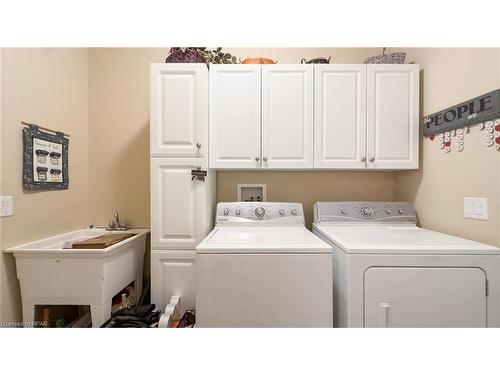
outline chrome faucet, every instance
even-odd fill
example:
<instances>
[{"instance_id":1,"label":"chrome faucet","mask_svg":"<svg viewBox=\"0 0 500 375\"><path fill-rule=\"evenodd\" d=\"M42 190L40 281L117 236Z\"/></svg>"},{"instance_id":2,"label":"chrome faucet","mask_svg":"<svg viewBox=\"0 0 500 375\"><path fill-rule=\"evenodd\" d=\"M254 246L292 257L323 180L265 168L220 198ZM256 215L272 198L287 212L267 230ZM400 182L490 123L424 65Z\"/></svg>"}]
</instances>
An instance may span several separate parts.
<instances>
[{"instance_id":1,"label":"chrome faucet","mask_svg":"<svg viewBox=\"0 0 500 375\"><path fill-rule=\"evenodd\" d=\"M123 231L127 230L126 224L124 220L121 224L120 221L118 212L115 212L114 215L113 219L110 221L109 226L109 227L105 229L110 231L113 230L119 231Z\"/></svg>"}]
</instances>

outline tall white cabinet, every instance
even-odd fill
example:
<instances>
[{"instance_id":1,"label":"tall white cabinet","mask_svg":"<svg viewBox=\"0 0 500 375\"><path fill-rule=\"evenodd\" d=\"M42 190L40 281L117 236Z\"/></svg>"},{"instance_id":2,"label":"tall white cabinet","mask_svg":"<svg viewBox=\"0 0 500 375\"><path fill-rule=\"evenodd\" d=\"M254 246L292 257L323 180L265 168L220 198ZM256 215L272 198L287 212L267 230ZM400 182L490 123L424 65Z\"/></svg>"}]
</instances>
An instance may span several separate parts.
<instances>
[{"instance_id":1,"label":"tall white cabinet","mask_svg":"<svg viewBox=\"0 0 500 375\"><path fill-rule=\"evenodd\" d=\"M195 247L211 229L213 224L213 211L215 204L215 173L210 171L204 181L192 179L191 170L196 169L208 170L208 111L209 93L208 70L206 64L150 64L150 142L151 166L151 301L162 309L169 303L171 296L176 295L181 296L181 310L195 309L194 283L195 271Z\"/></svg>"}]
</instances>

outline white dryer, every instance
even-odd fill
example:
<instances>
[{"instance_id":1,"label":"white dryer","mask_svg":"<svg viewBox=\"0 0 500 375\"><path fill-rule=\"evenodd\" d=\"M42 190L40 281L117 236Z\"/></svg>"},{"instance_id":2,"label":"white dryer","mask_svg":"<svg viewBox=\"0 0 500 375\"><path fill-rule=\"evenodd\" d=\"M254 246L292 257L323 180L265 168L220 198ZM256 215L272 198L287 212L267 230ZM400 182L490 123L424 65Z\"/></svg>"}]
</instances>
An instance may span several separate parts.
<instances>
[{"instance_id":1,"label":"white dryer","mask_svg":"<svg viewBox=\"0 0 500 375\"><path fill-rule=\"evenodd\" d=\"M500 248L420 228L416 224L416 216L412 203L398 202L317 202L314 207L314 217L313 232L330 243L333 249L334 327L475 327L500 326Z\"/></svg>"},{"instance_id":2,"label":"white dryer","mask_svg":"<svg viewBox=\"0 0 500 375\"><path fill-rule=\"evenodd\" d=\"M218 203L215 229L196 247L196 303L197 327L332 327L332 285L331 246L305 229L302 203L236 202L235 203Z\"/></svg>"}]
</instances>

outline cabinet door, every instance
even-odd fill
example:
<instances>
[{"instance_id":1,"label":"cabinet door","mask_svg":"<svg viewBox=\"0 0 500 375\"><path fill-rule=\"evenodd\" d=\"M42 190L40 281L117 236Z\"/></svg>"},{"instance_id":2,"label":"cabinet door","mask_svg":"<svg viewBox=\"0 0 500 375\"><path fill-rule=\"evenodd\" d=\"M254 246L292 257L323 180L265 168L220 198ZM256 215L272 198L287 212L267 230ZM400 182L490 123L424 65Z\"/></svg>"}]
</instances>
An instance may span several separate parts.
<instances>
[{"instance_id":1,"label":"cabinet door","mask_svg":"<svg viewBox=\"0 0 500 375\"><path fill-rule=\"evenodd\" d=\"M220 65L210 65L210 112L209 131L210 153L209 162L211 168L260 168L260 132L261 70L260 65Z\"/></svg>"},{"instance_id":2,"label":"cabinet door","mask_svg":"<svg viewBox=\"0 0 500 375\"><path fill-rule=\"evenodd\" d=\"M364 293L365 327L486 327L487 323L486 300L486 280L484 271L478 268L417 268L395 267L374 267L368 269L364 275Z\"/></svg>"},{"instance_id":3,"label":"cabinet door","mask_svg":"<svg viewBox=\"0 0 500 375\"><path fill-rule=\"evenodd\" d=\"M369 168L392 169L418 169L419 125L419 66L412 64L374 64L368 66L367 115L367 155Z\"/></svg>"},{"instance_id":4,"label":"cabinet door","mask_svg":"<svg viewBox=\"0 0 500 375\"><path fill-rule=\"evenodd\" d=\"M151 256L151 302L153 303L163 311L170 300L172 296L180 296L181 315L186 310L195 309L195 250L188 251L184 250L180 251L166 250L157 251L153 250Z\"/></svg>"},{"instance_id":5,"label":"cabinet door","mask_svg":"<svg viewBox=\"0 0 500 375\"><path fill-rule=\"evenodd\" d=\"M275 65L262 65L262 167L267 168L313 168L313 65L299 64L290 65L282 64Z\"/></svg>"},{"instance_id":6,"label":"cabinet door","mask_svg":"<svg viewBox=\"0 0 500 375\"><path fill-rule=\"evenodd\" d=\"M314 168L333 168L362 169L366 168L366 65L347 64L315 65L315 108L314 131Z\"/></svg>"},{"instance_id":7,"label":"cabinet door","mask_svg":"<svg viewBox=\"0 0 500 375\"><path fill-rule=\"evenodd\" d=\"M206 157L208 148L208 71L205 64L152 64L150 74L150 118L151 156L177 156Z\"/></svg>"},{"instance_id":8,"label":"cabinet door","mask_svg":"<svg viewBox=\"0 0 500 375\"><path fill-rule=\"evenodd\" d=\"M206 170L206 161L202 159L179 159L153 158L151 162L151 200L152 228L151 239L153 248L193 248L202 240L206 233L206 228L208 227L206 211L208 183L213 176L209 175L204 182L191 179L191 170L200 167Z\"/></svg>"}]
</instances>

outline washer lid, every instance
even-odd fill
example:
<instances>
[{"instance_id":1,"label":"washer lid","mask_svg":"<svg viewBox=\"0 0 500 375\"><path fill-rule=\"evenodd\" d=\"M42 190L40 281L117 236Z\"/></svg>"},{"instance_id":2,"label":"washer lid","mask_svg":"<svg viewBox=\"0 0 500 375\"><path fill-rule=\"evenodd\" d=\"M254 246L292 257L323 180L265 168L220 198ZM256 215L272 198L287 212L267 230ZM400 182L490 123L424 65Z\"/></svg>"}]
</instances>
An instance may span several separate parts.
<instances>
[{"instance_id":1,"label":"washer lid","mask_svg":"<svg viewBox=\"0 0 500 375\"><path fill-rule=\"evenodd\" d=\"M331 252L331 246L316 236L304 227L217 227L196 247L197 253L257 253L298 252L302 253L307 252Z\"/></svg>"},{"instance_id":2,"label":"washer lid","mask_svg":"<svg viewBox=\"0 0 500 375\"><path fill-rule=\"evenodd\" d=\"M440 233L410 225L392 226L387 225L377 226L370 225L364 226L313 225L318 234L340 247L347 253L386 254L466 254L475 255L484 254L493 255L500 254L500 249L493 246Z\"/></svg>"}]
</instances>

